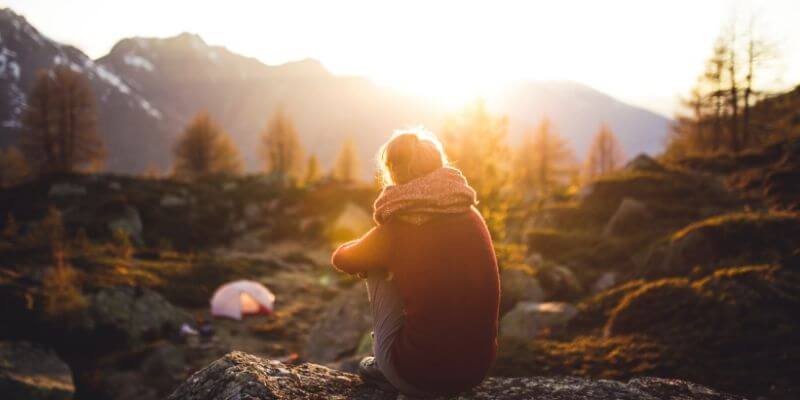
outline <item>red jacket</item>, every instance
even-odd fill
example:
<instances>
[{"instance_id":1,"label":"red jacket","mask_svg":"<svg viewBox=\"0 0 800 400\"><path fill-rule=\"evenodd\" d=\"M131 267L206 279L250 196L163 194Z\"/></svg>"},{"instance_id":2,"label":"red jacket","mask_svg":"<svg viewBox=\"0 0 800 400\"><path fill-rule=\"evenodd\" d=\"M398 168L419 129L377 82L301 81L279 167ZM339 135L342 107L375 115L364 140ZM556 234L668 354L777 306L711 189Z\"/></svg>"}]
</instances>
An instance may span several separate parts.
<instances>
[{"instance_id":1,"label":"red jacket","mask_svg":"<svg viewBox=\"0 0 800 400\"><path fill-rule=\"evenodd\" d=\"M499 278L496 258L488 229L480 214L475 210L461 214L439 216L421 225L416 225L395 219L372 229L360 239L340 246L333 254L332 261L334 266L344 272L352 274L382 268L391 272L405 305L405 321L399 337L392 350L398 372L409 384L434 393L449 394L469 389L482 381L495 358L497 347L499 292Z\"/></svg>"}]
</instances>

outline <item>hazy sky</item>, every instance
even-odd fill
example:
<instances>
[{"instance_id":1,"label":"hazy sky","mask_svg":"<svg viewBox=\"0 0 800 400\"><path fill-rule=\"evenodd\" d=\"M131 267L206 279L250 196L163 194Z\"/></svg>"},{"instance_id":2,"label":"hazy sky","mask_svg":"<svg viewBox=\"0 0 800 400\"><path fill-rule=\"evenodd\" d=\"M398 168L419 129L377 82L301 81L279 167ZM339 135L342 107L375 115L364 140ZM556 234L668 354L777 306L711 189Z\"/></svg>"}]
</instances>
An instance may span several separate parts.
<instances>
[{"instance_id":1,"label":"hazy sky","mask_svg":"<svg viewBox=\"0 0 800 400\"><path fill-rule=\"evenodd\" d=\"M164 37L186 31L200 34L207 42L273 64L310 57L318 59L334 74L363 75L393 87L458 102L509 81L564 79L582 82L626 101L670 114L678 96L694 83L722 25L736 11L739 16L756 11L763 32L777 42L782 57L776 70L783 79L776 84L786 86L800 83L800 0L743 1L739 0L643 1L444 1L263 1L232 0L220 1L150 0L122 1L94 0L0 0L0 6L11 6L51 38L78 46L94 58L104 55L121 38L133 36Z\"/></svg>"}]
</instances>

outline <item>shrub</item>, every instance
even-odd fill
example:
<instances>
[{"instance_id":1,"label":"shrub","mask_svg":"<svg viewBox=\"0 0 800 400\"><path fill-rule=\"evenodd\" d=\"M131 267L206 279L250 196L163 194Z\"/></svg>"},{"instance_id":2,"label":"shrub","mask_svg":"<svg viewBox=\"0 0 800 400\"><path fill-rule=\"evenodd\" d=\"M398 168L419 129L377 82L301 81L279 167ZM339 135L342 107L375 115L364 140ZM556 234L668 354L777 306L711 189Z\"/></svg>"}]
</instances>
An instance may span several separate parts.
<instances>
[{"instance_id":1,"label":"shrub","mask_svg":"<svg viewBox=\"0 0 800 400\"><path fill-rule=\"evenodd\" d=\"M44 277L42 284L44 314L50 320L62 321L70 319L82 311L87 307L88 303L81 292L76 271L61 261L62 264L48 270Z\"/></svg>"},{"instance_id":2,"label":"shrub","mask_svg":"<svg viewBox=\"0 0 800 400\"><path fill-rule=\"evenodd\" d=\"M128 232L122 229L116 229L113 234L112 241L113 251L116 256L121 258L128 259L132 256L133 252L133 248L130 236Z\"/></svg>"}]
</instances>

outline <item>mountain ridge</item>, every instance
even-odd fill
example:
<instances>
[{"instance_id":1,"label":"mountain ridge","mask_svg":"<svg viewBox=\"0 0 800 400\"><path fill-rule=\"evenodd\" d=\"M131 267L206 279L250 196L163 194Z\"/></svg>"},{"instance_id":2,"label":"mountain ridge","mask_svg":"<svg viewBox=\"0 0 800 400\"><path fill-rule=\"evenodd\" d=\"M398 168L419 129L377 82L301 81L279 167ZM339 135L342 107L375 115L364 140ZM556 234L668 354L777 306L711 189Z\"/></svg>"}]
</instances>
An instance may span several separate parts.
<instances>
[{"instance_id":1,"label":"mountain ridge","mask_svg":"<svg viewBox=\"0 0 800 400\"><path fill-rule=\"evenodd\" d=\"M231 51L223 46L209 45L200 35L186 32L167 38L140 37L122 38L105 56L92 60L78 49L49 39L12 10L3 9L0 19L0 89L6 89L6 99L0 99L0 147L14 143L20 134L18 119L35 70L61 64L86 72L97 96L99 126L109 149L107 168L114 172L139 172L148 168L169 169L172 144L195 113L206 110L231 134L250 170L260 167L258 155L259 135L273 111L282 106L293 118L302 141L310 153L316 153L323 165L331 165L341 143L347 136L355 139L362 160L370 160L378 147L395 129L422 125L436 132L451 111L429 99L382 86L364 77L334 75L318 60L310 58L273 65ZM670 120L641 107L629 105L581 83L569 81L526 82L509 87L499 98L487 99L489 110L509 116L509 137L516 140L531 129L542 115L548 115L562 134L572 143L578 157L582 158L600 124L607 123L617 134L627 155L659 151ZM20 31L37 33L40 39L8 40ZM31 57L20 57L20 53L31 53ZM365 163L363 173L371 173Z\"/></svg>"}]
</instances>

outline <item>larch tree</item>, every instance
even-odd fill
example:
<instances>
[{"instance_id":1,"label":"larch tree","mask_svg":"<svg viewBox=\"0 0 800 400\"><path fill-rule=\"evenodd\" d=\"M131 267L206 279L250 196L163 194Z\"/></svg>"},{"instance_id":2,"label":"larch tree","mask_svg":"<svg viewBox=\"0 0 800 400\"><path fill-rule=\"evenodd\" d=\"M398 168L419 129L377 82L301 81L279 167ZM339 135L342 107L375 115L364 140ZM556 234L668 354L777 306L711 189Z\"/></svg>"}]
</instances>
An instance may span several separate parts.
<instances>
[{"instance_id":1,"label":"larch tree","mask_svg":"<svg viewBox=\"0 0 800 400\"><path fill-rule=\"evenodd\" d=\"M479 202L478 207L486 220L493 238L498 241L505 240L508 211L513 202L511 186L511 166L512 156L508 142L508 120L506 116L495 115L488 110L482 100L477 100L458 113L447 118L441 130L441 138L450 163L461 170L471 185L477 192Z\"/></svg>"},{"instance_id":2,"label":"larch tree","mask_svg":"<svg viewBox=\"0 0 800 400\"><path fill-rule=\"evenodd\" d=\"M24 156L18 148L11 146L4 151L0 148L0 187L8 187L16 185L22 182L30 176L31 172Z\"/></svg>"},{"instance_id":3,"label":"larch tree","mask_svg":"<svg viewBox=\"0 0 800 400\"><path fill-rule=\"evenodd\" d=\"M212 120L208 112L201 112L191 121L175 145L173 150L175 158L173 169L174 175L180 178L193 179L206 176L215 175L236 174L242 171L242 163L237 148L227 133Z\"/></svg>"},{"instance_id":4,"label":"larch tree","mask_svg":"<svg viewBox=\"0 0 800 400\"><path fill-rule=\"evenodd\" d=\"M595 136L586 160L586 178L593 179L613 171L620 167L624 161L624 155L621 146L616 137L607 125L603 124Z\"/></svg>"},{"instance_id":5,"label":"larch tree","mask_svg":"<svg viewBox=\"0 0 800 400\"><path fill-rule=\"evenodd\" d=\"M468 106L461 112L451 116L446 120L441 132L441 136L445 150L451 163L462 171L483 200L499 197L510 181L510 149L508 145L508 119L504 116L496 116L489 112L482 100L478 100Z\"/></svg>"},{"instance_id":6,"label":"larch tree","mask_svg":"<svg viewBox=\"0 0 800 400\"><path fill-rule=\"evenodd\" d=\"M532 191L541 197L551 193L557 185L568 183L571 174L575 169L575 160L574 155L564 139L559 136L548 118L543 118L535 129L524 136L516 154L514 170L516 174L518 183L527 193Z\"/></svg>"},{"instance_id":7,"label":"larch tree","mask_svg":"<svg viewBox=\"0 0 800 400\"><path fill-rule=\"evenodd\" d=\"M306 185L312 184L320 180L321 176L321 170L318 159L315 154L311 154L308 158L304 173L303 184Z\"/></svg>"},{"instance_id":8,"label":"larch tree","mask_svg":"<svg viewBox=\"0 0 800 400\"><path fill-rule=\"evenodd\" d=\"M287 177L295 179L299 179L302 173L303 167L303 149L298 136L297 132L291 119L282 109L278 109L272 116L262 134L261 155L264 162L266 171L272 173L280 173Z\"/></svg>"},{"instance_id":9,"label":"larch tree","mask_svg":"<svg viewBox=\"0 0 800 400\"><path fill-rule=\"evenodd\" d=\"M736 19L731 20L723 28L716 41L711 55L706 63L706 69L692 89L690 100L683 103L685 111L676 115L676 123L667 146L667 156L679 157L689 153L713 153L723 151L738 152L763 143L774 130L769 128L769 116L764 116L760 119L753 115L753 104L767 94L758 88L763 82L763 78L777 56L774 45L760 34L755 17L751 16L747 29L743 29Z\"/></svg>"},{"instance_id":10,"label":"larch tree","mask_svg":"<svg viewBox=\"0 0 800 400\"><path fill-rule=\"evenodd\" d=\"M97 130L95 103L94 95L87 79L81 74L65 66L57 66L49 71L44 70L38 72L21 118L22 126L21 149L31 167L39 174L54 173L70 173L102 161L105 156L104 146Z\"/></svg>"},{"instance_id":11,"label":"larch tree","mask_svg":"<svg viewBox=\"0 0 800 400\"><path fill-rule=\"evenodd\" d=\"M337 155L332 172L332 177L338 181L350 183L358 181L360 173L360 162L354 142L351 138L347 138L343 143L338 155Z\"/></svg>"}]
</instances>

